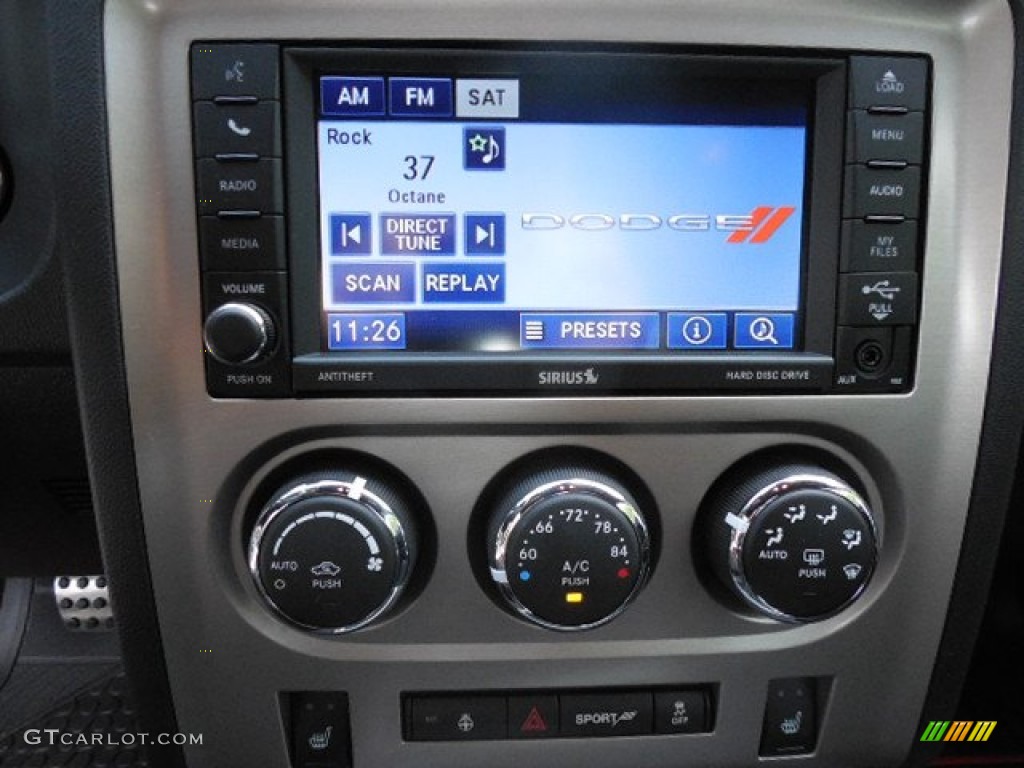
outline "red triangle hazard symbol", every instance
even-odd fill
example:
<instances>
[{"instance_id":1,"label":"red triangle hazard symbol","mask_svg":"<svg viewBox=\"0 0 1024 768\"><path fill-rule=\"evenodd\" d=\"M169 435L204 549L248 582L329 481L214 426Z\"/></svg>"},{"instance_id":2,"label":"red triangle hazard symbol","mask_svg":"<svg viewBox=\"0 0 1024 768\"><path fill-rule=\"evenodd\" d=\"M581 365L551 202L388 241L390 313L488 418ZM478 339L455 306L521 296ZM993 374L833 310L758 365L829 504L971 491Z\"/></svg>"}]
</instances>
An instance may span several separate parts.
<instances>
[{"instance_id":1,"label":"red triangle hazard symbol","mask_svg":"<svg viewBox=\"0 0 1024 768\"><path fill-rule=\"evenodd\" d=\"M537 707L535 705L530 711L526 719L521 726L521 732L540 732L547 731L548 727Z\"/></svg>"}]
</instances>

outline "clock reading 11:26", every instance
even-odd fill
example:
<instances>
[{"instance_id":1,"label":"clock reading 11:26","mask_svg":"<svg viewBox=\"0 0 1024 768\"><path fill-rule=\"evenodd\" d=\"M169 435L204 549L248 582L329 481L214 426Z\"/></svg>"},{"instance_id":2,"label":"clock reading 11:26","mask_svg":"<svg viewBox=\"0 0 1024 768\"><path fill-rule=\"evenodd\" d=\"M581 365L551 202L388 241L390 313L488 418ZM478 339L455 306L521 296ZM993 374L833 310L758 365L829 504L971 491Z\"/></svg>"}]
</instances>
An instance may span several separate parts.
<instances>
[{"instance_id":1,"label":"clock reading 11:26","mask_svg":"<svg viewBox=\"0 0 1024 768\"><path fill-rule=\"evenodd\" d=\"M333 350L389 350L406 348L406 334L405 315L401 313L368 314L358 313L329 313L327 325L328 337L328 349Z\"/></svg>"}]
</instances>

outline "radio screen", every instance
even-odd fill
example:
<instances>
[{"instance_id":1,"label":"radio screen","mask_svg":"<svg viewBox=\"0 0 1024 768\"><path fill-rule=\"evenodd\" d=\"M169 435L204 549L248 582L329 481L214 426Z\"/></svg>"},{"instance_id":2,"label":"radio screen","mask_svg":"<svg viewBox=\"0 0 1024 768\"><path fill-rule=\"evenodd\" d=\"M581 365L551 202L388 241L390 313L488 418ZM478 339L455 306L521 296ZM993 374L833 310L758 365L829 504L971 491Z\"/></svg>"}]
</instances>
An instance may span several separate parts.
<instances>
[{"instance_id":1,"label":"radio screen","mask_svg":"<svg viewBox=\"0 0 1024 768\"><path fill-rule=\"evenodd\" d=\"M323 346L327 352L385 351L486 353L609 352L653 351L664 354L708 350L791 350L801 348L800 333L808 106L791 97L786 104L769 95L723 104L715 98L715 83L701 83L690 101L685 83L618 84L607 100L591 80L580 95L537 76L452 78L326 73L319 78L318 154Z\"/></svg>"}]
</instances>

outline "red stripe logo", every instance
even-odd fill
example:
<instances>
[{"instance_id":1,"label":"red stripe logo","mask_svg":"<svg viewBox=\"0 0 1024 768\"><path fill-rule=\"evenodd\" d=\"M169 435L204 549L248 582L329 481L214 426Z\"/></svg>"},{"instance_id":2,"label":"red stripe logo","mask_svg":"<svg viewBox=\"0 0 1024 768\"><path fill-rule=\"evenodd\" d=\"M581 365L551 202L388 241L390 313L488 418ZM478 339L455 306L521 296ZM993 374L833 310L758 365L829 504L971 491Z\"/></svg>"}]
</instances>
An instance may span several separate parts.
<instances>
[{"instance_id":1,"label":"red stripe logo","mask_svg":"<svg viewBox=\"0 0 1024 768\"><path fill-rule=\"evenodd\" d=\"M750 226L736 230L727 240L729 244L740 244L744 243L757 244L764 243L771 239L774 235L795 211L795 207L774 207L762 206L755 209L750 215Z\"/></svg>"}]
</instances>

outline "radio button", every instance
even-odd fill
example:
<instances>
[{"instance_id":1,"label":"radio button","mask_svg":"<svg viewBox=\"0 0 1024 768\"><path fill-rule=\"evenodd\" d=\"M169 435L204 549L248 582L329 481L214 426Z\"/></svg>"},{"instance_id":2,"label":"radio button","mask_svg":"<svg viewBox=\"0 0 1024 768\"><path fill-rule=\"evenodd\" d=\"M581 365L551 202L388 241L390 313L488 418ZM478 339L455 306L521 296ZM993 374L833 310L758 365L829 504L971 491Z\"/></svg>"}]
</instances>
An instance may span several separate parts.
<instances>
[{"instance_id":1,"label":"radio button","mask_svg":"<svg viewBox=\"0 0 1024 768\"><path fill-rule=\"evenodd\" d=\"M877 222L857 220L843 222L841 269L845 272L895 272L912 271L916 267L918 226L916 221L890 222Z\"/></svg>"},{"instance_id":2,"label":"radio button","mask_svg":"<svg viewBox=\"0 0 1024 768\"><path fill-rule=\"evenodd\" d=\"M250 218L225 218L206 216L200 218L200 252L203 271L284 270L286 265L285 253L284 220L282 216L258 216Z\"/></svg>"},{"instance_id":3,"label":"radio button","mask_svg":"<svg viewBox=\"0 0 1024 768\"><path fill-rule=\"evenodd\" d=\"M265 102L250 104L223 105L210 102L201 102L194 105L195 133L195 152L197 157L212 157L224 154L250 154L260 156L281 156L280 114L277 102Z\"/></svg>"},{"instance_id":4,"label":"radio button","mask_svg":"<svg viewBox=\"0 0 1024 768\"><path fill-rule=\"evenodd\" d=\"M911 164L921 164L923 154L924 114L915 112L900 115L874 114L863 111L852 112L851 146L847 149L849 162L864 163L872 161L901 161Z\"/></svg>"},{"instance_id":5,"label":"radio button","mask_svg":"<svg viewBox=\"0 0 1024 768\"><path fill-rule=\"evenodd\" d=\"M195 44L191 50L192 74L192 99L197 100L212 100L218 97L264 99L279 99L278 46L267 44Z\"/></svg>"},{"instance_id":6,"label":"radio button","mask_svg":"<svg viewBox=\"0 0 1024 768\"><path fill-rule=\"evenodd\" d=\"M227 163L211 159L199 159L198 164L199 190L199 210L201 215L213 215L223 211L240 210L267 213L283 213L283 180L281 160L265 158L251 162Z\"/></svg>"},{"instance_id":7,"label":"radio button","mask_svg":"<svg viewBox=\"0 0 1024 768\"><path fill-rule=\"evenodd\" d=\"M916 272L876 272L874 273L840 274L839 307L839 325L872 326L913 325L917 320L918 292L918 276Z\"/></svg>"},{"instance_id":8,"label":"radio button","mask_svg":"<svg viewBox=\"0 0 1024 768\"><path fill-rule=\"evenodd\" d=\"M913 219L917 218L920 205L920 169L914 166L899 169L871 168L864 166L848 166L844 210L847 217L862 218L874 215L893 215Z\"/></svg>"},{"instance_id":9,"label":"radio button","mask_svg":"<svg viewBox=\"0 0 1024 768\"><path fill-rule=\"evenodd\" d=\"M926 108L928 67L927 60L920 58L855 56L850 58L850 104L853 109L869 109L873 107L901 107L911 111L920 111Z\"/></svg>"}]
</instances>

